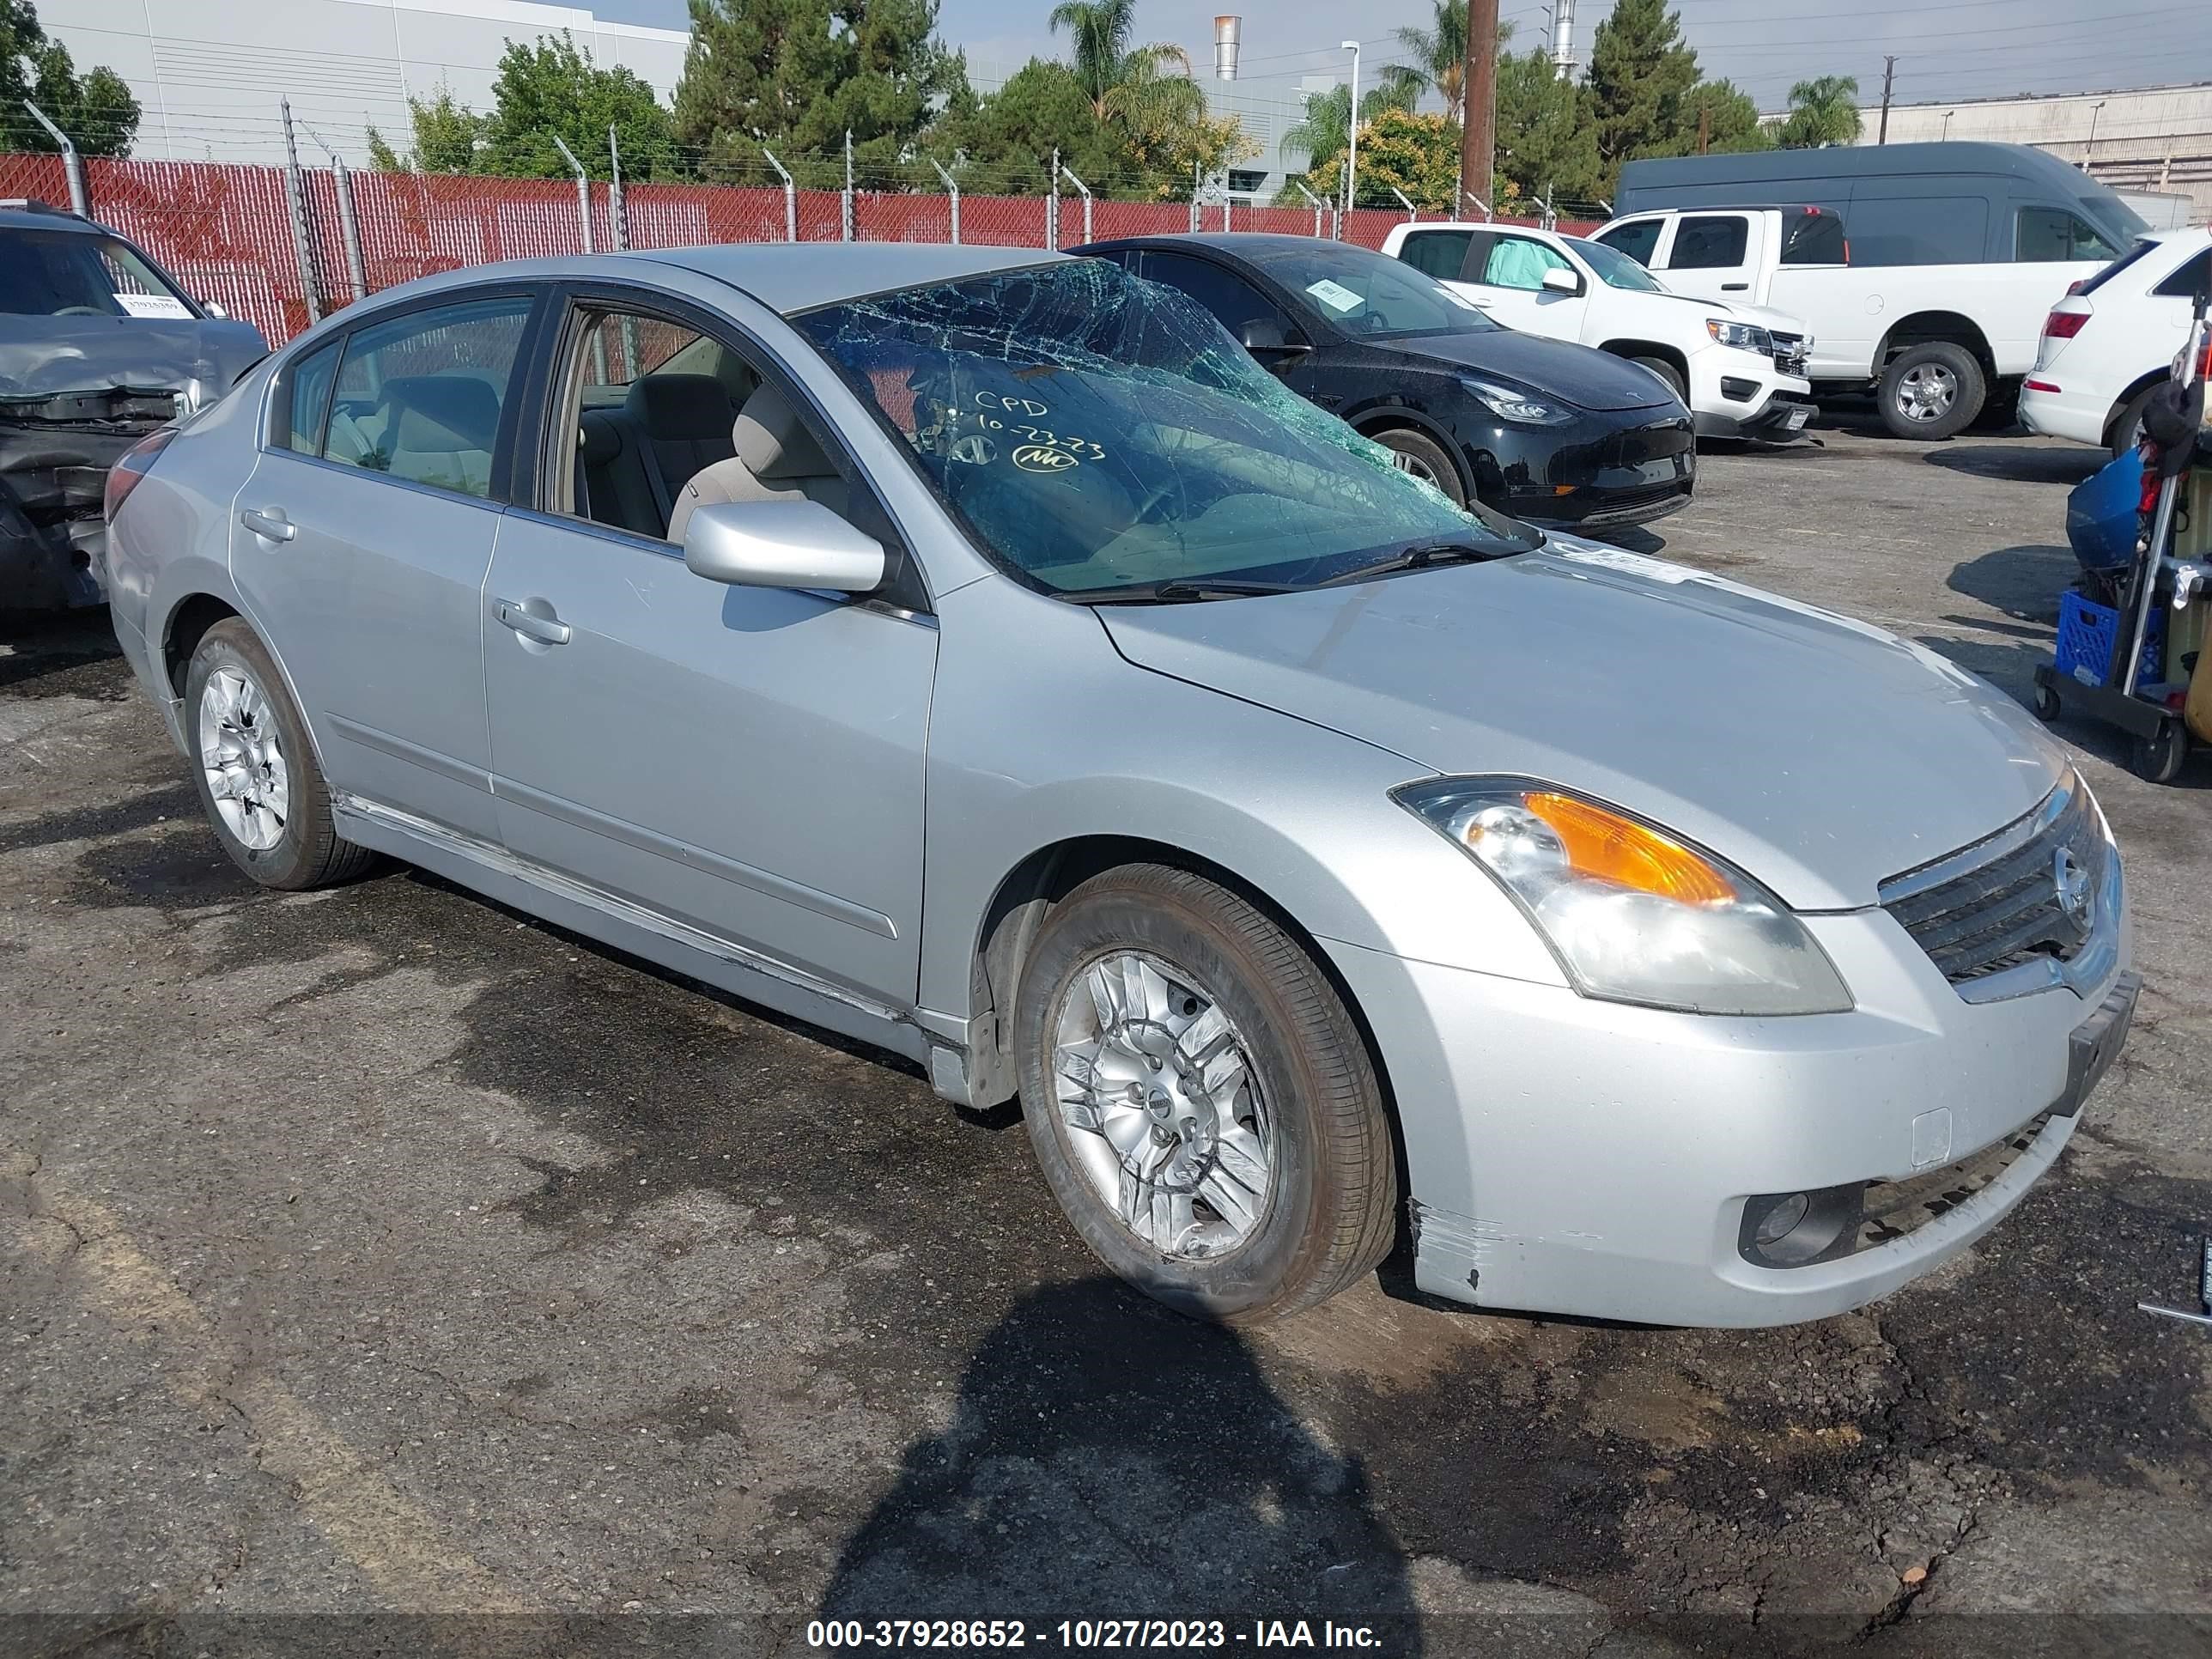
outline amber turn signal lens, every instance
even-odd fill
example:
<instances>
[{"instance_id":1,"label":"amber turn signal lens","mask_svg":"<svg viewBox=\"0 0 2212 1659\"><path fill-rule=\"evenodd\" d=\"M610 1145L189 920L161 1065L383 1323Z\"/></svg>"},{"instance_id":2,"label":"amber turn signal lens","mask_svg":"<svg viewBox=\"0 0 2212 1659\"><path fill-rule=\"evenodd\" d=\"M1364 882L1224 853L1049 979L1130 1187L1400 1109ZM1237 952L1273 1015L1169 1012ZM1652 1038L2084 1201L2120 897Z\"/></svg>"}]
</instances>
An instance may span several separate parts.
<instances>
[{"instance_id":1,"label":"amber turn signal lens","mask_svg":"<svg viewBox=\"0 0 2212 1659\"><path fill-rule=\"evenodd\" d=\"M1725 903L1737 899L1735 889L1704 858L1665 836L1638 823L1573 797L1550 792L1531 792L1523 798L1524 809L1549 825L1564 846L1571 868L1577 873L1688 904Z\"/></svg>"}]
</instances>

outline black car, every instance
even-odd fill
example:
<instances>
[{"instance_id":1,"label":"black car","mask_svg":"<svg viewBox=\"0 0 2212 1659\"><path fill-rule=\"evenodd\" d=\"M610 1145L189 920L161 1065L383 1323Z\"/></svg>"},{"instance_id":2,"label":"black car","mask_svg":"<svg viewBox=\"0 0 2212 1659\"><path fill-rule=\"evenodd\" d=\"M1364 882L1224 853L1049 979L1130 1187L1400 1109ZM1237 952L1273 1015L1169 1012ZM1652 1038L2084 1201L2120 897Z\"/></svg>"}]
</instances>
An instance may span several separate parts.
<instances>
[{"instance_id":1,"label":"black car","mask_svg":"<svg viewBox=\"0 0 2212 1659\"><path fill-rule=\"evenodd\" d=\"M1232 234L1120 238L1072 251L1115 262L1140 277L1177 288L1203 306L1290 388L1395 452L1402 465L1464 504L1470 500L1540 526L1592 528L1646 522L1687 505L1694 482L1694 443L1690 414L1674 395L1644 368L1589 348L1528 336L1492 322L1478 307L1405 264L1353 245L1294 236Z\"/></svg>"},{"instance_id":2,"label":"black car","mask_svg":"<svg viewBox=\"0 0 2212 1659\"><path fill-rule=\"evenodd\" d=\"M103 489L111 464L148 433L220 397L268 348L258 329L195 301L141 250L108 228L66 210L33 202L0 203L0 610L34 610L97 604L105 597Z\"/></svg>"}]
</instances>

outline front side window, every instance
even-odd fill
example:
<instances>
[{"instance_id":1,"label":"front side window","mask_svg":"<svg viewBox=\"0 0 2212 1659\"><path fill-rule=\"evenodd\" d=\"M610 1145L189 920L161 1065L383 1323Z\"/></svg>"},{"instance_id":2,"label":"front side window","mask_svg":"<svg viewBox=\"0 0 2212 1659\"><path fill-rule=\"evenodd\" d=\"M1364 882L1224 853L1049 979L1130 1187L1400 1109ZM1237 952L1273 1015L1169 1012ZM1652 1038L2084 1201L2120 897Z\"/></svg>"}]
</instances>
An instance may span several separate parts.
<instances>
[{"instance_id":1,"label":"front side window","mask_svg":"<svg viewBox=\"0 0 2212 1659\"><path fill-rule=\"evenodd\" d=\"M1254 322L1282 323L1281 312L1275 303L1243 279L1212 261L1182 254L1148 249L1141 270L1146 279L1171 286L1194 301L1214 316L1233 337L1243 340L1246 327Z\"/></svg>"},{"instance_id":2,"label":"front side window","mask_svg":"<svg viewBox=\"0 0 2212 1659\"><path fill-rule=\"evenodd\" d=\"M1512 526L1469 516L1395 466L1389 453L1286 390L1190 298L1098 261L1079 261L1009 271L823 307L793 319L905 447L925 478L989 556L1033 586L1097 599L1206 576L1304 585L1370 563L1377 549L1444 540L1513 552L1529 544Z\"/></svg>"},{"instance_id":3,"label":"front side window","mask_svg":"<svg viewBox=\"0 0 2212 1659\"><path fill-rule=\"evenodd\" d=\"M2072 262L2114 259L2118 252L2079 216L2062 209L2026 206L2018 211L2015 260L2023 263Z\"/></svg>"},{"instance_id":4,"label":"front side window","mask_svg":"<svg viewBox=\"0 0 2212 1659\"><path fill-rule=\"evenodd\" d=\"M72 316L188 319L195 314L183 296L131 246L113 238L75 231L9 230L0 233L0 313L52 317Z\"/></svg>"},{"instance_id":5,"label":"front side window","mask_svg":"<svg viewBox=\"0 0 2212 1659\"><path fill-rule=\"evenodd\" d=\"M1501 234L1498 235L1486 263L1481 281L1487 285L1529 292L1542 289L1544 276L1552 270L1564 270L1574 275L1571 262L1551 246L1530 238Z\"/></svg>"},{"instance_id":6,"label":"front side window","mask_svg":"<svg viewBox=\"0 0 2212 1659\"><path fill-rule=\"evenodd\" d=\"M1662 285L1640 264L1624 252L1601 243L1579 239L1569 239L1570 244L1609 288L1631 291L1664 292Z\"/></svg>"},{"instance_id":7,"label":"front side window","mask_svg":"<svg viewBox=\"0 0 2212 1659\"><path fill-rule=\"evenodd\" d=\"M1723 269L1741 266L1745 260L1747 241L1747 221L1741 215L1686 216L1680 222L1668 263L1669 269Z\"/></svg>"},{"instance_id":8,"label":"front side window","mask_svg":"<svg viewBox=\"0 0 2212 1659\"><path fill-rule=\"evenodd\" d=\"M1414 269L1439 280L1456 280L1460 276L1472 233L1465 230L1435 230L1410 233L1402 242L1401 258Z\"/></svg>"},{"instance_id":9,"label":"front side window","mask_svg":"<svg viewBox=\"0 0 2212 1659\"><path fill-rule=\"evenodd\" d=\"M532 302L528 296L502 296L423 309L360 328L347 337L323 441L323 459L477 498L489 496L497 435Z\"/></svg>"},{"instance_id":10,"label":"front side window","mask_svg":"<svg viewBox=\"0 0 2212 1659\"><path fill-rule=\"evenodd\" d=\"M1647 267L1652 264L1663 222L1655 217L1627 222L1606 231L1595 240Z\"/></svg>"}]
</instances>

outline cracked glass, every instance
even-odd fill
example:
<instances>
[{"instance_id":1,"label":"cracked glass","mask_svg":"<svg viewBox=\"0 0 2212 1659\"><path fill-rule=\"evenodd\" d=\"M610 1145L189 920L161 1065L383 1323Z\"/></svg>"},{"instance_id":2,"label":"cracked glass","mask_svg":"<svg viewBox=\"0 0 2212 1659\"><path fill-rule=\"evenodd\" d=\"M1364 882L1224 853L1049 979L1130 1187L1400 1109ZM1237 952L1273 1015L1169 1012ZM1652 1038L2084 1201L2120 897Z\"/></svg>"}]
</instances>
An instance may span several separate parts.
<instances>
[{"instance_id":1,"label":"cracked glass","mask_svg":"<svg viewBox=\"0 0 2212 1659\"><path fill-rule=\"evenodd\" d=\"M1398 467L1390 453L1284 388L1193 300L1100 260L1079 259L1006 271L817 308L793 319L902 440L926 478L989 556L1036 587L1097 599L1208 578L1306 586L1362 569L1398 549L1443 543L1504 555L1532 544L1517 526L1472 515Z\"/></svg>"}]
</instances>

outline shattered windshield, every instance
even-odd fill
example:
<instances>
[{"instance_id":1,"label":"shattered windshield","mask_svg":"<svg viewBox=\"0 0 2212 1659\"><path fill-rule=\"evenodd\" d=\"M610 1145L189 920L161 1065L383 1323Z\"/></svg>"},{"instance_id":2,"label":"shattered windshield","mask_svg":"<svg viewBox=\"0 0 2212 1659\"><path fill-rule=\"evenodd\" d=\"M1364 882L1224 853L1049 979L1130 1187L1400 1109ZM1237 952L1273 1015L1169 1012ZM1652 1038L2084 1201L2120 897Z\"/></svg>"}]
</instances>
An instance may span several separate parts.
<instances>
[{"instance_id":1,"label":"shattered windshield","mask_svg":"<svg viewBox=\"0 0 2212 1659\"><path fill-rule=\"evenodd\" d=\"M1497 555L1534 544L1510 522L1472 517L1393 464L1391 453L1282 388L1194 301L1101 261L1077 259L823 307L793 319L906 443L920 469L989 556L1037 587L1096 598L1203 578L1307 586L1373 564L1392 549L1449 541Z\"/></svg>"},{"instance_id":2,"label":"shattered windshield","mask_svg":"<svg viewBox=\"0 0 2212 1659\"><path fill-rule=\"evenodd\" d=\"M181 297L131 246L112 239L76 232L10 231L0 232L0 313L52 317L77 316L189 318L193 314Z\"/></svg>"}]
</instances>

